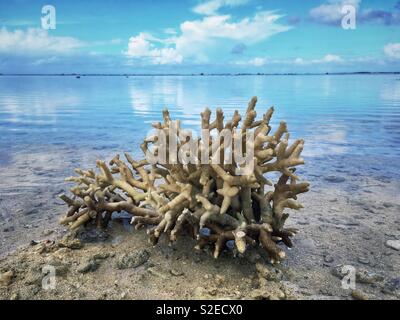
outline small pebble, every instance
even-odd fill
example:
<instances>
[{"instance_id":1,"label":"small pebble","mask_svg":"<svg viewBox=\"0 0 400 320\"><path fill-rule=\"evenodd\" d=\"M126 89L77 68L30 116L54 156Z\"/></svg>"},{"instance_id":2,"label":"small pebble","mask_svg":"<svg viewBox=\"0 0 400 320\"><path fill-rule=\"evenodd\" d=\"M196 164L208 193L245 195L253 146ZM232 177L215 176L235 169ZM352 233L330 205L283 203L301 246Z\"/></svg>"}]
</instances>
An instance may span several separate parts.
<instances>
[{"instance_id":1,"label":"small pebble","mask_svg":"<svg viewBox=\"0 0 400 320\"><path fill-rule=\"evenodd\" d=\"M393 294L394 293L397 291L400 291L400 277L398 278L389 279L386 283L385 282L383 289L381 290L385 293Z\"/></svg>"},{"instance_id":2,"label":"small pebble","mask_svg":"<svg viewBox=\"0 0 400 320\"><path fill-rule=\"evenodd\" d=\"M363 264L368 265L370 262L368 258L366 257L358 257L358 262Z\"/></svg>"},{"instance_id":3,"label":"small pebble","mask_svg":"<svg viewBox=\"0 0 400 320\"><path fill-rule=\"evenodd\" d=\"M400 240L390 240L386 241L386 246L395 250L400 251Z\"/></svg>"},{"instance_id":4,"label":"small pebble","mask_svg":"<svg viewBox=\"0 0 400 320\"><path fill-rule=\"evenodd\" d=\"M345 181L345 178L337 176L333 176L331 175L324 178L324 180L325 180L332 183L341 183Z\"/></svg>"},{"instance_id":5,"label":"small pebble","mask_svg":"<svg viewBox=\"0 0 400 320\"><path fill-rule=\"evenodd\" d=\"M0 286L7 286L12 283L12 279L14 275L13 271L10 270L10 271L5 272L0 275Z\"/></svg>"},{"instance_id":6,"label":"small pebble","mask_svg":"<svg viewBox=\"0 0 400 320\"><path fill-rule=\"evenodd\" d=\"M369 300L368 294L367 296L364 292L363 292L359 290L353 290L351 293L352 298L356 300Z\"/></svg>"},{"instance_id":7,"label":"small pebble","mask_svg":"<svg viewBox=\"0 0 400 320\"><path fill-rule=\"evenodd\" d=\"M99 265L98 261L94 260L90 260L80 265L79 269L78 267L78 272L83 273L93 272L97 270L99 266Z\"/></svg>"},{"instance_id":8,"label":"small pebble","mask_svg":"<svg viewBox=\"0 0 400 320\"><path fill-rule=\"evenodd\" d=\"M180 276L184 275L184 272L180 270L176 269L172 269L171 268L170 273L175 276Z\"/></svg>"},{"instance_id":9,"label":"small pebble","mask_svg":"<svg viewBox=\"0 0 400 320\"><path fill-rule=\"evenodd\" d=\"M218 274L215 277L215 281L217 285L221 285L223 284L225 280L225 276Z\"/></svg>"},{"instance_id":10,"label":"small pebble","mask_svg":"<svg viewBox=\"0 0 400 320\"><path fill-rule=\"evenodd\" d=\"M382 204L385 208L389 208L393 207L393 204L388 202L383 202Z\"/></svg>"},{"instance_id":11,"label":"small pebble","mask_svg":"<svg viewBox=\"0 0 400 320\"><path fill-rule=\"evenodd\" d=\"M334 260L334 258L330 255L325 255L324 258L324 262L328 263L332 263Z\"/></svg>"}]
</instances>

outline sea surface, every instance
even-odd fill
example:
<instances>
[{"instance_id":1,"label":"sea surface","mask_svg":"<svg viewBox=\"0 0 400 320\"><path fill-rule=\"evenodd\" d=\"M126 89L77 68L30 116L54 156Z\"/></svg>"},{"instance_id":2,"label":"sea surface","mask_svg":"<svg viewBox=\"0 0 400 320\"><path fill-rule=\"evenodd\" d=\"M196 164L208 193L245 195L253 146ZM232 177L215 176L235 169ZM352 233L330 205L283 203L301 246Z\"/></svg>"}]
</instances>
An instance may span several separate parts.
<instances>
[{"instance_id":1,"label":"sea surface","mask_svg":"<svg viewBox=\"0 0 400 320\"><path fill-rule=\"evenodd\" d=\"M117 152L130 152L140 158L140 144L151 128L151 122L162 120L161 111L167 106L173 118L182 120L182 127L198 129L200 124L200 113L206 106L213 110L220 106L225 112L227 120L236 108L243 114L251 97L258 96L257 112L259 117L273 104L276 110L272 120L273 130L283 120L287 121L291 139L305 138L304 156L307 162L305 169L306 179L320 181L327 176L343 176L351 190L351 175L375 176L383 180L398 179L400 174L400 80L398 75L299 75L295 76L85 76L78 78L71 76L0 76L0 171L13 164L14 155L25 156L27 166L32 155L62 153L58 163L48 164L53 168L74 166L71 162L81 163L82 158L89 155L106 158Z\"/></svg>"},{"instance_id":2,"label":"sea surface","mask_svg":"<svg viewBox=\"0 0 400 320\"><path fill-rule=\"evenodd\" d=\"M73 168L94 168L96 159L110 160L116 153L130 152L136 159L143 159L139 145L147 135L152 122L162 120L162 111L166 106L174 119L181 119L183 128L200 129L200 113L206 106L214 111L218 106L225 111L228 120L236 108L243 114L251 97L258 96L258 119L271 105L275 106L275 113L271 123L274 131L282 120L287 121L291 140L302 138L306 141L303 155L307 164L298 167L297 175L311 184L310 191L297 197L304 208L297 212L291 211L286 225L300 229L282 270L286 269L291 290L302 292L309 299L325 299L348 298L350 293L341 288L341 279L331 276L337 265L353 266L370 274L381 275L386 279L373 286L357 283L357 289L373 298L393 298L392 291L399 278L399 255L387 245L387 240L400 240L400 79L394 75L337 75L299 76L116 76L22 76L0 76L0 259L17 248L29 246L43 240L59 240L66 232L66 227L59 225L58 220L69 208L57 197L73 186L63 178L74 174ZM130 218L121 213L110 229L110 241L103 242L103 233L88 232L86 242L99 241L97 249L103 252L106 247L118 253L144 249L151 249L151 261L157 265L157 271L168 275L173 261L179 265L192 267L195 260L191 255L193 242L183 238L175 244L172 252L164 238L159 242L159 250L149 248L144 230L134 230L129 224ZM226 270L227 278L242 279L252 273L254 268L238 259L231 259L231 253L227 251L217 261L204 252L196 254L202 263L196 263L196 276L189 285L178 288L190 293L197 282L204 285L204 275ZM150 293L161 298L166 294L155 282L152 291L137 280L138 288L124 291L146 298ZM83 263L96 247L91 246L63 260ZM101 273L115 262L110 258L95 276L104 283L113 285L115 278ZM75 292L79 298L91 292L89 287ZM66 293L71 294L70 285L73 273L69 273ZM2 270L8 270L11 260L4 260ZM220 289L225 292L229 285L227 280ZM37 262L25 271L37 270ZM26 251L22 251L23 266L26 262ZM34 298L41 297L46 294L42 289ZM275 183L277 176L267 176ZM118 227L122 218L124 230ZM184 277L192 273L182 270ZM14 290L20 278L17 274ZM43 263L43 255L36 257ZM246 298L245 289L239 291Z\"/></svg>"}]
</instances>

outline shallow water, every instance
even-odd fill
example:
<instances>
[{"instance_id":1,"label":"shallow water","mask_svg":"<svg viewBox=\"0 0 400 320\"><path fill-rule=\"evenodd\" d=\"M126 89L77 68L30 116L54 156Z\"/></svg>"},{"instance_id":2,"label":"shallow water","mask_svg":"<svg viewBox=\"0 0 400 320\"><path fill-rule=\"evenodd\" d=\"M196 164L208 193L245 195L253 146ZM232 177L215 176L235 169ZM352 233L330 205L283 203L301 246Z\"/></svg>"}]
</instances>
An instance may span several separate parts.
<instances>
[{"instance_id":1,"label":"shallow water","mask_svg":"<svg viewBox=\"0 0 400 320\"><path fill-rule=\"evenodd\" d=\"M82 78L51 76L0 76L0 168L12 162L15 155L26 155L28 160L32 152L45 154L62 150L80 150L81 154L71 153L71 160L62 155L62 162L76 161L86 153L82 150L104 157L116 152L128 151L139 155L139 145L148 132L151 122L161 120L161 109L168 107L172 116L183 120L183 126L198 128L200 112L207 106L213 110L217 107L224 108L227 119L236 108L244 113L249 99L256 94L259 99L257 109L259 117L269 106L274 105L276 109L272 123L274 127L282 120L286 120L292 138L304 138L306 142L304 156L309 164L304 168L312 180L321 175L374 175L383 179L392 179L398 177L400 170L400 83L397 75L323 75L319 76L174 76L102 77L87 76ZM57 171L57 165L53 164L53 169Z\"/></svg>"},{"instance_id":2,"label":"shallow water","mask_svg":"<svg viewBox=\"0 0 400 320\"><path fill-rule=\"evenodd\" d=\"M6 76L0 77L0 257L32 241L61 237L65 229L59 226L58 219L68 209L57 195L67 192L71 184L64 182L64 177L71 175L76 167L85 168L94 167L96 159L109 159L117 153L128 151L137 158L142 157L139 145L148 132L151 122L161 120L161 109L168 107L173 118L183 120L183 126L199 128L199 114L206 105L213 110L218 106L225 110L227 119L238 108L243 114L252 95L260 97L257 109L259 117L272 104L276 110L272 123L274 129L281 120L287 120L292 139L304 138L306 142L303 154L307 164L297 171L300 177L311 182L311 190L298 198L305 208L298 213L290 212L289 225L302 230L296 239L294 249L288 256L287 265L298 272L295 280L304 287L314 288L318 294L321 287L340 288L341 282L332 276L323 259L327 252L335 259L332 266L338 264L361 266L357 257L366 257L371 261L370 268L376 272L384 272L388 278L398 278L399 257L384 245L388 239L400 239L399 219L400 157L399 141L400 133L400 82L395 76L213 76L193 77L189 76L97 77L28 77ZM134 243L147 248L148 244L142 239ZM125 235L119 235L112 241L121 241Z\"/></svg>"}]
</instances>

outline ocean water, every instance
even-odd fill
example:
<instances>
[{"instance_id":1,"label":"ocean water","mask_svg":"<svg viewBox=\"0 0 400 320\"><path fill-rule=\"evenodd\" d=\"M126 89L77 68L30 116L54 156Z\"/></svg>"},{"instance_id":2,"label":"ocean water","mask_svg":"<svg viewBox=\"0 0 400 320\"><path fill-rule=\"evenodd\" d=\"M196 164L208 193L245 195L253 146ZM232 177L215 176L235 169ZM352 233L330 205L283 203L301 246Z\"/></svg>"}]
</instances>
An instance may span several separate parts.
<instances>
[{"instance_id":1,"label":"ocean water","mask_svg":"<svg viewBox=\"0 0 400 320\"><path fill-rule=\"evenodd\" d=\"M398 180L400 172L400 80L398 75L330 75L300 76L132 76L128 78L120 76L86 76L79 79L67 76L0 76L0 171L11 164L15 156L25 155L29 166L30 155L40 153L49 154L72 149L71 158L63 154L61 162L52 165L53 171L64 164L69 167L71 162L80 163L79 159L93 153L100 157L110 157L113 153L128 151L139 157L140 153L139 145L147 134L152 122L161 120L161 109L168 107L173 118L182 120L182 125L197 130L200 124L200 113L206 106L213 110L217 107L224 109L227 119L237 109L244 112L251 97L258 96L257 110L259 117L273 104L276 110L272 120L273 130L281 120L286 120L292 138L304 138L306 142L303 154L307 163L304 170L307 179L317 183L324 176L333 175L346 177L345 185L351 190L351 175L374 176L383 181Z\"/></svg>"}]
</instances>

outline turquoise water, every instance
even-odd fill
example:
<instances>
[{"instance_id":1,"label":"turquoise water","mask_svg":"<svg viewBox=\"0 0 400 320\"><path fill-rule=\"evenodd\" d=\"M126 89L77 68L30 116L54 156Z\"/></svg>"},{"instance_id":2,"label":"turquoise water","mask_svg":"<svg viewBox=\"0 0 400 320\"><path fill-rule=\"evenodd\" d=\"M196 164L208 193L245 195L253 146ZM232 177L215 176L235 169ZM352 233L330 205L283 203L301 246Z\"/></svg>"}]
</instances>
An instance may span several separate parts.
<instances>
[{"instance_id":1,"label":"turquoise water","mask_svg":"<svg viewBox=\"0 0 400 320\"><path fill-rule=\"evenodd\" d=\"M311 181L322 174L349 175L375 175L383 179L398 179L400 170L400 81L396 75L322 75L318 76L143 76L133 77L101 76L71 77L47 76L0 76L0 169L13 161L14 154L26 153L27 158L32 151L53 152L58 148L79 150L74 159L86 151L106 157L117 151L127 151L138 154L140 144L150 128L150 122L161 120L161 109L168 107L173 117L182 120L185 127L198 128L200 112L207 106L213 110L217 107L224 108L227 118L236 109L244 111L250 98L256 94L260 100L257 109L259 116L270 106L274 105L276 109L273 119L273 126L283 120L287 121L292 138L304 138L306 142L304 153L307 163L304 171ZM65 164L71 160L64 157Z\"/></svg>"}]
</instances>

